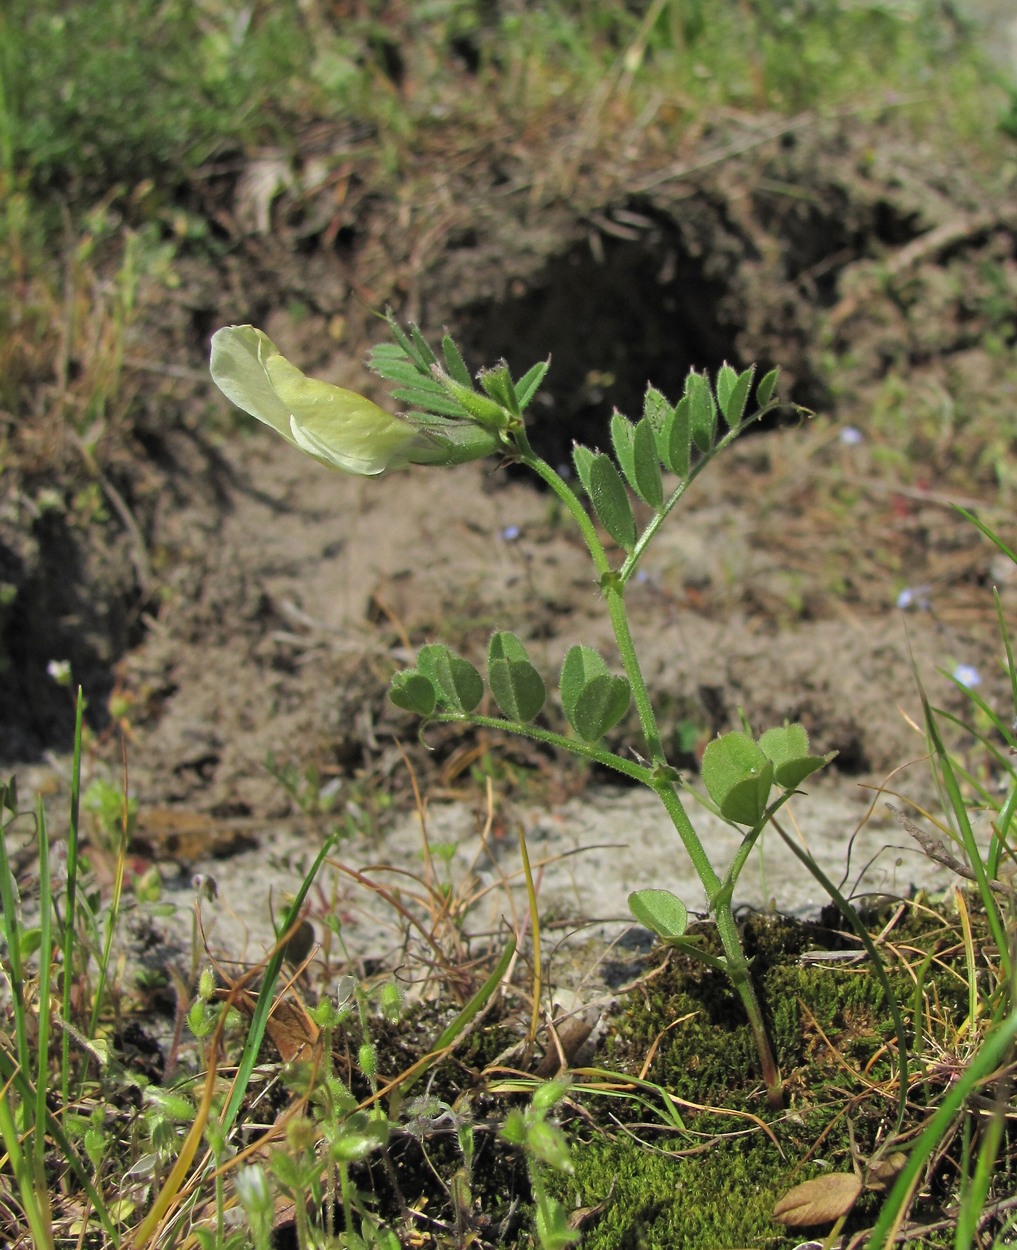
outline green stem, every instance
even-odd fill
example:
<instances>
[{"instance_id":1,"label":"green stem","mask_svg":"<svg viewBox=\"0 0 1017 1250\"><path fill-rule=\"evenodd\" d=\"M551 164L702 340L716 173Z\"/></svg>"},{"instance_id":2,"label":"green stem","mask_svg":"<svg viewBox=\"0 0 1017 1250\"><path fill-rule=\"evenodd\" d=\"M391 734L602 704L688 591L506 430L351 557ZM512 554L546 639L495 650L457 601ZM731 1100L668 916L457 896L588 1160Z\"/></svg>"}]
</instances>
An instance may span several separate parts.
<instances>
[{"instance_id":1,"label":"green stem","mask_svg":"<svg viewBox=\"0 0 1017 1250\"><path fill-rule=\"evenodd\" d=\"M466 716L455 713L438 713L429 718L432 722L464 724L507 732L532 739L571 753L617 771L644 785L653 786L653 772L644 766L608 751L595 744L572 738L529 724L525 724L501 718L472 714Z\"/></svg>"},{"instance_id":2,"label":"green stem","mask_svg":"<svg viewBox=\"0 0 1017 1250\"><path fill-rule=\"evenodd\" d=\"M567 509L581 531L600 578L601 589L607 600L610 618L621 660L630 684L648 753L655 766L667 764L655 717L632 638L624 603L624 580L612 568L597 534L596 529L581 501L556 471L533 451L523 430L516 435L522 460L552 489Z\"/></svg>"},{"instance_id":3,"label":"green stem","mask_svg":"<svg viewBox=\"0 0 1017 1250\"><path fill-rule=\"evenodd\" d=\"M723 438L711 454L698 463L648 525L619 571L612 570L594 525L581 501L555 470L532 451L523 428L513 433L522 459L555 493L578 525L600 576L620 657L630 685L653 768L646 769L596 747L507 722L495 725L547 741L601 762L646 784L659 795L706 891L725 953L727 973L742 1002L755 1040L770 1106L776 1109L782 1105L781 1080L739 938L731 904L731 889L725 890L686 811L672 779L656 720L634 644L624 601L624 588L640 557L667 514L708 461L737 435L736 429ZM486 718L471 718L477 724L485 723Z\"/></svg>"},{"instance_id":4,"label":"green stem","mask_svg":"<svg viewBox=\"0 0 1017 1250\"><path fill-rule=\"evenodd\" d=\"M725 970L741 1000L755 1041L769 1104L774 1109L779 1109L783 1104L782 1084L779 1069L773 1054L759 1002L751 978L749 966L743 952L731 903L732 893L728 880L722 882L712 865L673 784L653 784L681 839L705 888L725 955Z\"/></svg>"},{"instance_id":5,"label":"green stem","mask_svg":"<svg viewBox=\"0 0 1017 1250\"><path fill-rule=\"evenodd\" d=\"M613 572L594 525L581 501L564 480L551 466L534 452L528 441L524 430L521 426L512 433L518 449L518 460L529 467L549 486L569 512L583 536L598 574L601 578Z\"/></svg>"}]
</instances>

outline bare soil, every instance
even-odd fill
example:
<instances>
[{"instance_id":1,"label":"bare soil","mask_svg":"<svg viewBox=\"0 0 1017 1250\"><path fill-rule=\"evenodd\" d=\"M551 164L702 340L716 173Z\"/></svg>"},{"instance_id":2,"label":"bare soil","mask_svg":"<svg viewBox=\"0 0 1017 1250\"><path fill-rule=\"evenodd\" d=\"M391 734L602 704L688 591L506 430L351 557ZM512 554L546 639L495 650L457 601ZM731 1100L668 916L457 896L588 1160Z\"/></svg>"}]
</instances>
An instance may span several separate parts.
<instances>
[{"instance_id":1,"label":"bare soil","mask_svg":"<svg viewBox=\"0 0 1017 1250\"><path fill-rule=\"evenodd\" d=\"M369 310L389 303L432 333L448 325L475 367L504 355L516 371L550 354L553 364L532 437L549 458L564 463L573 438L601 444L612 404L637 416L647 380L674 395L689 365L782 364L785 394L819 414L810 423L751 435L698 484L650 553L630 602L638 647L678 762L692 771L703 743L745 714L755 727L801 719L817 751L837 750L818 835L832 872L869 807L872 785L924 754L914 664L937 702L961 711L964 699L937 669L977 665L987 701L1005 707L991 587L1012 615L1017 596L1012 570L951 504L974 506L1012 542L1014 424L1001 413L997 444L967 443L955 433L988 407L1012 407L1016 215L995 175L915 140L888 112L885 119L723 119L676 150L648 131L608 158L574 129L426 154L395 192L362 181L363 137L314 130L292 158L268 152L215 169L192 208L208 216L222 254L180 260L177 290L151 292L133 347L136 431L107 466L108 520L81 527L70 513L38 508L40 481L6 482L0 528L5 577L19 592L5 623L1 750L29 782L60 788L71 720L69 698L46 671L49 661L69 658L90 699L90 775L118 776L122 736L139 817L136 847L167 872L245 851L230 907L277 890L337 820L362 831L349 850L362 863L405 855L405 828L376 797L391 794L396 813L412 810L408 760L432 806L464 802L471 838L483 825L482 789L469 768L493 757L503 834L517 823L580 846L594 809L612 813L589 840L625 843L646 835L605 781L515 742L435 732L420 747L414 723L386 701L388 677L425 640L446 639L477 660L493 628L513 628L552 673L575 640L612 652L612 639L584 553L541 492L492 462L447 471L413 470L372 482L334 475L245 424L227 424L204 372L209 332L230 321L259 323L309 373L378 393L361 362L379 327ZM624 897L596 895L595 881L628 882L599 856L569 860L571 879L587 861L588 916L618 915ZM805 908L815 890L789 890L780 852L754 901ZM292 767L302 804L264 765ZM899 785L926 794L924 767L914 765ZM894 889L927 882L920 866L891 878ZM876 823L878 844L906 841L895 826ZM266 182L266 167L282 159L286 178Z\"/></svg>"}]
</instances>

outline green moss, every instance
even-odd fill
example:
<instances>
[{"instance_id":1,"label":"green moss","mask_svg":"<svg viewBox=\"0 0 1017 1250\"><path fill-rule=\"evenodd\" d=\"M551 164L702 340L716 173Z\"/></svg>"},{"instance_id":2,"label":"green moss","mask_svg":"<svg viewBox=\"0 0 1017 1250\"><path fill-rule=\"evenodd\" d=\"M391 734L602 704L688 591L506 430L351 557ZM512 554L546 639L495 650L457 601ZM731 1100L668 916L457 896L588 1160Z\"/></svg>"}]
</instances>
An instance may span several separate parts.
<instances>
[{"instance_id":1,"label":"green moss","mask_svg":"<svg viewBox=\"0 0 1017 1250\"><path fill-rule=\"evenodd\" d=\"M645 1075L676 1098L687 1134L649 1122L648 1107L585 1099L593 1125L575 1154L576 1176L556 1182L563 1203L593 1208L611 1193L611 1200L584 1237L585 1248L791 1247L804 1238L772 1221L773 1204L793 1185L830 1170L849 1171L894 1136L898 1054L885 988L866 961L801 963L802 952L836 941L834 931L771 917L749 917L742 930L785 1081L786 1107L775 1116L767 1111L752 1040L733 992L723 977L684 958L672 957L664 971L633 991L604 1046L603 1066L640 1073L653 1051ZM948 965L962 957L953 935L934 914L917 908L899 921L886 954L889 987L909 1025L917 1016L947 1049L966 1010L966 988ZM884 1198L866 1191L850 1215L846 1232L871 1226ZM921 1122L923 1100L935 1100L939 1086L919 1081L912 1085L913 1124L905 1123L904 1136ZM926 1076L929 1056L927 1036L913 1038L912 1073ZM932 1218L948 1194L932 1192L918 1200L913 1215ZM920 974L914 951L936 951L940 960ZM704 926L701 940L712 951L715 935ZM749 1113L742 1120L714 1109Z\"/></svg>"},{"instance_id":2,"label":"green moss","mask_svg":"<svg viewBox=\"0 0 1017 1250\"><path fill-rule=\"evenodd\" d=\"M628 1137L594 1140L575 1152L575 1176L556 1182L559 1198L570 1206L595 1206L611 1195L606 1207L584 1232L583 1250L698 1250L721 1250L725 1247L781 1247L799 1242L771 1218L775 1202L803 1176L791 1178L792 1165L782 1160L772 1142L760 1133L753 1136L708 1142L683 1157L648 1150Z\"/></svg>"}]
</instances>

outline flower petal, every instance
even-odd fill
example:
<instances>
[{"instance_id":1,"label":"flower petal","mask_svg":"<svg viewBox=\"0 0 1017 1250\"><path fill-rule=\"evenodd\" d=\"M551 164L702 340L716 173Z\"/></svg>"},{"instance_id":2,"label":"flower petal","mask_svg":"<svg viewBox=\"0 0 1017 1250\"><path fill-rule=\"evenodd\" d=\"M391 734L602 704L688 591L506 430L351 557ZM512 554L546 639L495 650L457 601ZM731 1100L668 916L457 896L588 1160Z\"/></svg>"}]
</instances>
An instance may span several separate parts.
<instances>
[{"instance_id":1,"label":"flower petal","mask_svg":"<svg viewBox=\"0 0 1017 1250\"><path fill-rule=\"evenodd\" d=\"M407 421L391 415L362 395L308 377L277 352L266 358L266 371L277 395L289 414L289 429L292 440L305 451L326 464L360 475L377 475L392 467L407 463L420 432Z\"/></svg>"},{"instance_id":2,"label":"flower petal","mask_svg":"<svg viewBox=\"0 0 1017 1250\"><path fill-rule=\"evenodd\" d=\"M250 325L223 327L213 335L211 342L210 372L216 385L231 402L255 418L269 425L289 441L293 441L290 431L290 413L273 388L263 362L266 352L277 353L275 346L263 332Z\"/></svg>"},{"instance_id":3,"label":"flower petal","mask_svg":"<svg viewBox=\"0 0 1017 1250\"><path fill-rule=\"evenodd\" d=\"M210 369L217 387L239 408L276 430L282 437L326 466L369 477L408 463L453 465L490 455L503 445L498 433L469 421L430 423L393 416L362 395L306 376L284 357L264 332L250 325L223 327L212 336Z\"/></svg>"}]
</instances>

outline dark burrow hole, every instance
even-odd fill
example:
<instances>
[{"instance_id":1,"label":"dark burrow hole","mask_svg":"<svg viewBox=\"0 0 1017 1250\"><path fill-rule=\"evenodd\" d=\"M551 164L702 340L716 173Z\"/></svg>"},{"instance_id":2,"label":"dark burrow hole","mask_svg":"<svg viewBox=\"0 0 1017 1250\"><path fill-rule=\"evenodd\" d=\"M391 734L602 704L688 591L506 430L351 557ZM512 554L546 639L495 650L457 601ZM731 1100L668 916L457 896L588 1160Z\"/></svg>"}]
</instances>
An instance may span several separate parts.
<instances>
[{"instance_id":1,"label":"dark burrow hole","mask_svg":"<svg viewBox=\"0 0 1017 1250\"><path fill-rule=\"evenodd\" d=\"M725 290L705 277L692 260L672 247L606 241L600 258L592 254L588 243L580 243L549 262L538 284L503 302L465 310L459 330L470 360L491 363L503 356L516 377L537 361L550 356L551 368L529 414L529 436L536 451L557 467L569 463L573 441L607 448L609 417L615 407L634 420L639 418L648 381L673 400L681 393L684 378L691 366L715 370L731 353L738 327L723 323L715 313Z\"/></svg>"},{"instance_id":2,"label":"dark burrow hole","mask_svg":"<svg viewBox=\"0 0 1017 1250\"><path fill-rule=\"evenodd\" d=\"M467 305L457 316L453 332L471 368L505 359L516 378L536 362L550 357L551 368L528 414L529 437L536 451L556 467L569 464L574 440L592 447L609 448L609 418L616 407L633 421L641 417L647 384L653 384L673 402L681 395L689 368L714 374L725 361L740 369L756 362L760 376L777 362L762 356L744 358L747 322L742 299L736 297L726 275L710 274L706 257L692 255L673 222L654 222L630 240L592 235L549 260L538 278L525 286L519 281L507 299ZM804 375L799 367L790 397L811 407L826 390L815 377Z\"/></svg>"}]
</instances>

